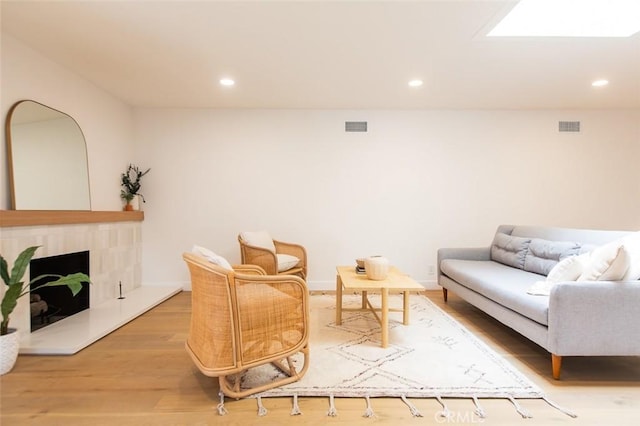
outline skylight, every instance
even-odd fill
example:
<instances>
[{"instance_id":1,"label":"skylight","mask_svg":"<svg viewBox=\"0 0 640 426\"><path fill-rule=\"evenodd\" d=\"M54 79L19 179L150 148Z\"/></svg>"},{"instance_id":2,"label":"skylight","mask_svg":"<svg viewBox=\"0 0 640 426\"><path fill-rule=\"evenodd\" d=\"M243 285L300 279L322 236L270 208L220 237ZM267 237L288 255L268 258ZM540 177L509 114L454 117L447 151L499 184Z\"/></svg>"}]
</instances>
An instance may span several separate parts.
<instances>
[{"instance_id":1,"label":"skylight","mask_svg":"<svg viewBox=\"0 0 640 426\"><path fill-rule=\"evenodd\" d=\"M522 0L486 35L496 37L628 37L640 31L640 0Z\"/></svg>"}]
</instances>

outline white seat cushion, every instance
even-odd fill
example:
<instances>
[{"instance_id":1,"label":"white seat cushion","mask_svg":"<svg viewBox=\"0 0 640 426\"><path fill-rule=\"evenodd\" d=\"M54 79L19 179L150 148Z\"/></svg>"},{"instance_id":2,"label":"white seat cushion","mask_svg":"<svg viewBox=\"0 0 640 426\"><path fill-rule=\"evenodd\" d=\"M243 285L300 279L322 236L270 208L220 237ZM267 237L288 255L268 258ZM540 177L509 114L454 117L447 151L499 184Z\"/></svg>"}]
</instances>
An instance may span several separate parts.
<instances>
[{"instance_id":1,"label":"white seat cushion","mask_svg":"<svg viewBox=\"0 0 640 426\"><path fill-rule=\"evenodd\" d=\"M278 268L278 272L283 272L288 270L294 267L299 263L300 259L294 256L286 254L277 254Z\"/></svg>"}]
</instances>

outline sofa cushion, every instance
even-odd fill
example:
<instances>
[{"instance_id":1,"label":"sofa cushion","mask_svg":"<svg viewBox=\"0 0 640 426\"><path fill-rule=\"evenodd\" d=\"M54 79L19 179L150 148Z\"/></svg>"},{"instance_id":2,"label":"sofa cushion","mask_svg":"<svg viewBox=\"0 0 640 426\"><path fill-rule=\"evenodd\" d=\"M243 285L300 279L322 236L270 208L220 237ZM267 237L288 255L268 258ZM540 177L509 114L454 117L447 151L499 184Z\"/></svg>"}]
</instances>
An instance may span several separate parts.
<instances>
[{"instance_id":1,"label":"sofa cushion","mask_svg":"<svg viewBox=\"0 0 640 426\"><path fill-rule=\"evenodd\" d=\"M496 233L491 248L491 260L516 268L523 269L528 248L531 242L531 238L516 237L502 233Z\"/></svg>"},{"instance_id":2,"label":"sofa cushion","mask_svg":"<svg viewBox=\"0 0 640 426\"><path fill-rule=\"evenodd\" d=\"M552 287L558 282L571 281L576 281L583 272L587 262L589 255L588 253L580 255L567 257L556 264L548 274L546 280L534 283L527 291L529 294L536 295L549 296Z\"/></svg>"},{"instance_id":3,"label":"sofa cushion","mask_svg":"<svg viewBox=\"0 0 640 426\"><path fill-rule=\"evenodd\" d=\"M532 320L544 325L548 325L548 308L549 298L527 294L527 290L536 282L544 280L544 276L507 266L498 262L451 259L444 259L440 265L442 273L462 285Z\"/></svg>"},{"instance_id":4,"label":"sofa cushion","mask_svg":"<svg viewBox=\"0 0 640 426\"><path fill-rule=\"evenodd\" d=\"M589 253L599 247L598 245L590 244L582 244L581 248L579 252L580 255L584 254Z\"/></svg>"},{"instance_id":5,"label":"sofa cushion","mask_svg":"<svg viewBox=\"0 0 640 426\"><path fill-rule=\"evenodd\" d=\"M502 224L498 229L510 229L509 235L530 238L540 238L555 241L575 241L596 246L603 245L620 238L624 237L630 233L629 231L620 231L600 230L584 229L558 228L543 226L516 226L504 227Z\"/></svg>"},{"instance_id":6,"label":"sofa cushion","mask_svg":"<svg viewBox=\"0 0 640 426\"><path fill-rule=\"evenodd\" d=\"M640 232L636 232L622 239L629 256L629 261L630 263L629 268L625 274L622 279L625 280L636 280L640 279Z\"/></svg>"},{"instance_id":7,"label":"sofa cushion","mask_svg":"<svg viewBox=\"0 0 640 426\"><path fill-rule=\"evenodd\" d=\"M546 240L546 239L533 238L530 243L525 257L524 270L547 276L552 269L558 262L568 257L579 254L581 244L575 242L555 241Z\"/></svg>"},{"instance_id":8,"label":"sofa cushion","mask_svg":"<svg viewBox=\"0 0 640 426\"><path fill-rule=\"evenodd\" d=\"M640 232L633 232L602 246L594 247L588 254L589 263L587 264L583 273L578 279L579 281L608 280L616 281L620 280L624 281L640 279Z\"/></svg>"},{"instance_id":9,"label":"sofa cushion","mask_svg":"<svg viewBox=\"0 0 640 426\"><path fill-rule=\"evenodd\" d=\"M565 281L575 281L583 272L588 260L588 254L581 254L583 255L567 257L554 266L547 276L547 281L554 283Z\"/></svg>"},{"instance_id":10,"label":"sofa cushion","mask_svg":"<svg viewBox=\"0 0 640 426\"><path fill-rule=\"evenodd\" d=\"M589 281L606 280L617 281L622 279L629 268L630 258L626 250L622 241L619 240L600 247L592 251L588 256L587 264L577 281Z\"/></svg>"}]
</instances>

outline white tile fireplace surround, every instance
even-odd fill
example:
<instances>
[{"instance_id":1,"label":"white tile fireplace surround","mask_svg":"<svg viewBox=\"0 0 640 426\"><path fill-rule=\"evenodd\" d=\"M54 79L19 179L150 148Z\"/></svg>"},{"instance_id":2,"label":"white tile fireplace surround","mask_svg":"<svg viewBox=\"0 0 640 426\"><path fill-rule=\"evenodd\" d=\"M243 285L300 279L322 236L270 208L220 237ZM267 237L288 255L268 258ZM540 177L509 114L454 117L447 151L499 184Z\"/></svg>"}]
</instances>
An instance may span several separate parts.
<instances>
[{"instance_id":1,"label":"white tile fireplace surround","mask_svg":"<svg viewBox=\"0 0 640 426\"><path fill-rule=\"evenodd\" d=\"M40 258L88 250L91 283L89 309L78 313L34 332L30 333L30 313L28 297L21 298L11 317L10 327L19 329L21 336L20 354L73 354L145 312L180 291L181 287L141 286L141 219L128 221L120 216L113 222L54 224L27 226L8 226L5 222L0 229L0 251L11 267L18 254L27 247L35 245L41 246L33 258ZM124 299L118 299L120 281ZM29 279L29 269L24 278Z\"/></svg>"}]
</instances>

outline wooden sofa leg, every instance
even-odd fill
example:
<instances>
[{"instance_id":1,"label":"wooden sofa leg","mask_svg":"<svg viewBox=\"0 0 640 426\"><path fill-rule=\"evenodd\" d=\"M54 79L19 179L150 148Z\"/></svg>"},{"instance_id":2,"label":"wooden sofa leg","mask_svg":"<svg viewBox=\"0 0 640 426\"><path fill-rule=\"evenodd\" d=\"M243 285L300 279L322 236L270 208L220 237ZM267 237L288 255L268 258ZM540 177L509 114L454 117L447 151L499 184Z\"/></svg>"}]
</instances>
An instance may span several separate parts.
<instances>
[{"instance_id":1,"label":"wooden sofa leg","mask_svg":"<svg viewBox=\"0 0 640 426\"><path fill-rule=\"evenodd\" d=\"M551 354L552 360L552 374L554 379L559 380L560 376L561 366L562 360L562 356Z\"/></svg>"},{"instance_id":2,"label":"wooden sofa leg","mask_svg":"<svg viewBox=\"0 0 640 426\"><path fill-rule=\"evenodd\" d=\"M442 289L443 293L444 302L447 302L448 300L448 291L447 289L443 287Z\"/></svg>"}]
</instances>

